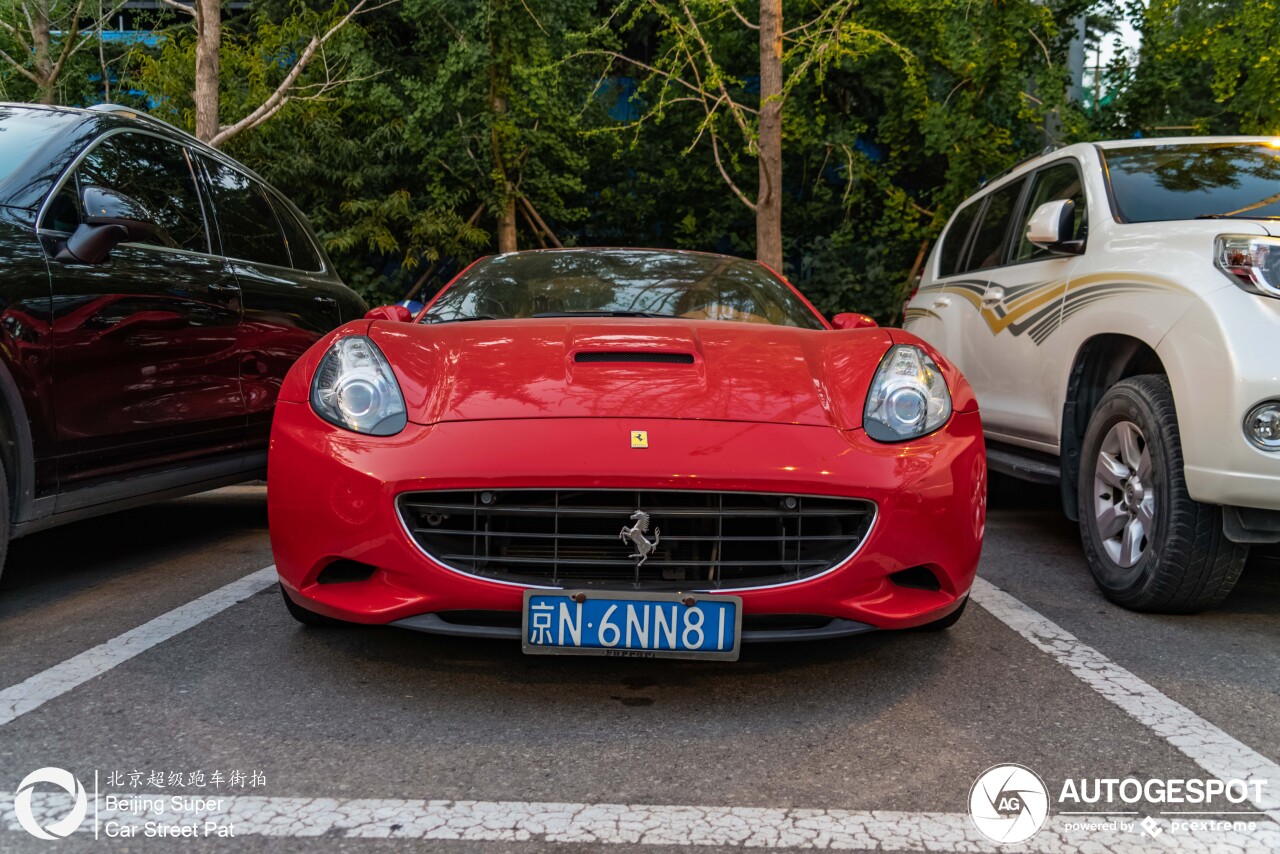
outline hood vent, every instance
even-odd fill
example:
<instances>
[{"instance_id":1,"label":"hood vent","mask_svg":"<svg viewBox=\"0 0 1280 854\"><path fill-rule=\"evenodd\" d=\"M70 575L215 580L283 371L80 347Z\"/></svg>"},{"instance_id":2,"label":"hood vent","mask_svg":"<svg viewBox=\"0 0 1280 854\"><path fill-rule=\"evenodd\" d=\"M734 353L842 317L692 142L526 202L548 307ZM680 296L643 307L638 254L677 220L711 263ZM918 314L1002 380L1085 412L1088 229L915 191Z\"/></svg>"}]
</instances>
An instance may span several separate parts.
<instances>
[{"instance_id":1,"label":"hood vent","mask_svg":"<svg viewBox=\"0 0 1280 854\"><path fill-rule=\"evenodd\" d=\"M657 363L680 364L694 364L694 358L691 353L656 352L650 351L583 351L575 354L575 362L580 363Z\"/></svg>"}]
</instances>

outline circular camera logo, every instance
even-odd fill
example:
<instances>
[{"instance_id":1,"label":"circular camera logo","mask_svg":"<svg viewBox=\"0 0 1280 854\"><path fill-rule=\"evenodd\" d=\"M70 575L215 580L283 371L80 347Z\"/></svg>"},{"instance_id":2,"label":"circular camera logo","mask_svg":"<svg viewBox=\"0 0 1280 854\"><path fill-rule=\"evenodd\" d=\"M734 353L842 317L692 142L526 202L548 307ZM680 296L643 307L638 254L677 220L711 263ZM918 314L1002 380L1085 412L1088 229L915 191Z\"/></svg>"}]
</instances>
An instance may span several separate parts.
<instances>
[{"instance_id":1,"label":"circular camera logo","mask_svg":"<svg viewBox=\"0 0 1280 854\"><path fill-rule=\"evenodd\" d=\"M28 774L19 784L14 800L14 807L17 819L23 828L40 839L49 840L64 838L74 832L84 820L87 810L87 800L84 788L70 772L56 767L45 767ZM32 797L36 785L44 783L59 787L74 797L74 804L69 815L43 826L32 811Z\"/></svg>"},{"instance_id":2,"label":"circular camera logo","mask_svg":"<svg viewBox=\"0 0 1280 854\"><path fill-rule=\"evenodd\" d=\"M1001 764L988 769L975 782L970 792L969 803L970 813L975 825L981 833L996 843L1011 844L1022 842L1035 835L1045 823L1049 810L1049 798L1046 785L1037 774L1024 766L1013 764Z\"/></svg>"}]
</instances>

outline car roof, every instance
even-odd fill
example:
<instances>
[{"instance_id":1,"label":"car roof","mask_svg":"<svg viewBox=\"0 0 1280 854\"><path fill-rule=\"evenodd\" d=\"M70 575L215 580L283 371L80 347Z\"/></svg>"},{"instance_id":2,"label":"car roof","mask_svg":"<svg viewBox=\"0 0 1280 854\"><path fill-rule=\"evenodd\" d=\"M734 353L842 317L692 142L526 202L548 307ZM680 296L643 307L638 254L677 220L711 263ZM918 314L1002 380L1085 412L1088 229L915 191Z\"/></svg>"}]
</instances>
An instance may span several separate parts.
<instances>
[{"instance_id":1,"label":"car roof","mask_svg":"<svg viewBox=\"0 0 1280 854\"><path fill-rule=\"evenodd\" d=\"M956 207L957 211L982 198L991 192L1018 179L1050 162L1072 155L1082 155L1090 151L1099 151L1171 145L1265 144L1280 149L1280 137L1258 136L1186 136L1180 137L1152 137L1080 142L1057 148L1026 159L980 187Z\"/></svg>"},{"instance_id":2,"label":"car roof","mask_svg":"<svg viewBox=\"0 0 1280 854\"><path fill-rule=\"evenodd\" d=\"M120 104L98 104L88 108L8 102L0 102L0 106L80 117L80 121L71 123L60 133L49 140L41 149L64 153L74 149L76 154L93 139L114 128L137 128L161 134L234 167L274 190L276 195L293 205L286 196L244 164L209 146L190 133L144 112ZM61 157L49 170L36 163L27 163L19 172L0 184L0 205L32 209L39 206L74 155Z\"/></svg>"},{"instance_id":3,"label":"car roof","mask_svg":"<svg viewBox=\"0 0 1280 854\"><path fill-rule=\"evenodd\" d=\"M1149 137L1100 141L1091 143L1101 149L1113 149L1156 146L1161 145L1181 145L1248 144L1258 143L1267 144L1280 149L1280 137L1270 136L1184 136L1182 137Z\"/></svg>"}]
</instances>

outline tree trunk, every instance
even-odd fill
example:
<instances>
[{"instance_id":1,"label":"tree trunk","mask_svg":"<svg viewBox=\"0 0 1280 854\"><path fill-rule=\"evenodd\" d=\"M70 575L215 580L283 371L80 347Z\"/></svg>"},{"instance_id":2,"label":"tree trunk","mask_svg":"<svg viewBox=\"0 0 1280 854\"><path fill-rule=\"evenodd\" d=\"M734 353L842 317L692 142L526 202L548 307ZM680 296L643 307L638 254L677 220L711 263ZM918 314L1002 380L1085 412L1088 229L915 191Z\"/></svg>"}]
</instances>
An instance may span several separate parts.
<instances>
[{"instance_id":1,"label":"tree trunk","mask_svg":"<svg viewBox=\"0 0 1280 854\"><path fill-rule=\"evenodd\" d=\"M220 0L196 0L194 8L197 39L194 90L196 129L195 135L200 139L207 142L213 139L220 129L219 116L219 57L221 38L221 19Z\"/></svg>"},{"instance_id":2,"label":"tree trunk","mask_svg":"<svg viewBox=\"0 0 1280 854\"><path fill-rule=\"evenodd\" d=\"M516 192L505 162L500 125L508 109L506 94L507 69L501 66L496 49L491 40L491 49L495 54L490 67L490 84L489 99L491 131L491 151L502 197L502 204L497 207L497 240L499 253L513 252L518 250L516 200Z\"/></svg>"},{"instance_id":3,"label":"tree trunk","mask_svg":"<svg viewBox=\"0 0 1280 854\"><path fill-rule=\"evenodd\" d=\"M514 197L509 197L499 214L497 233L499 253L504 253L518 251L516 212L516 206Z\"/></svg>"},{"instance_id":4,"label":"tree trunk","mask_svg":"<svg viewBox=\"0 0 1280 854\"><path fill-rule=\"evenodd\" d=\"M756 226L757 234L757 260L781 273L782 269L782 234L781 230L782 180L782 0L761 0L759 20L760 86L760 106L758 148L759 190L757 196Z\"/></svg>"},{"instance_id":5,"label":"tree trunk","mask_svg":"<svg viewBox=\"0 0 1280 854\"><path fill-rule=\"evenodd\" d=\"M34 74L36 78L39 103L50 105L54 103L54 81L53 76L54 62L51 45L51 20L48 0L38 0L33 5L31 23Z\"/></svg>"}]
</instances>

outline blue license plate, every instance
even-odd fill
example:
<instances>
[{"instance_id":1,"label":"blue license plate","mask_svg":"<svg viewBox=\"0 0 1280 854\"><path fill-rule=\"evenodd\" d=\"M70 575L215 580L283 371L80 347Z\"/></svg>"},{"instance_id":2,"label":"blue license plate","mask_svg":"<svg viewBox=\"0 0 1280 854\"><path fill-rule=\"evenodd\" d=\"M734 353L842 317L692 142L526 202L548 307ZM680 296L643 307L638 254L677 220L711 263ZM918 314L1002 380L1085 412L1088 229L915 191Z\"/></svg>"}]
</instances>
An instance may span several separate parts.
<instances>
[{"instance_id":1,"label":"blue license plate","mask_svg":"<svg viewBox=\"0 0 1280 854\"><path fill-rule=\"evenodd\" d=\"M737 660L741 633L741 598L732 596L677 593L622 593L610 591L525 590L523 613L523 652L533 654L572 654L646 658L692 658Z\"/></svg>"}]
</instances>

